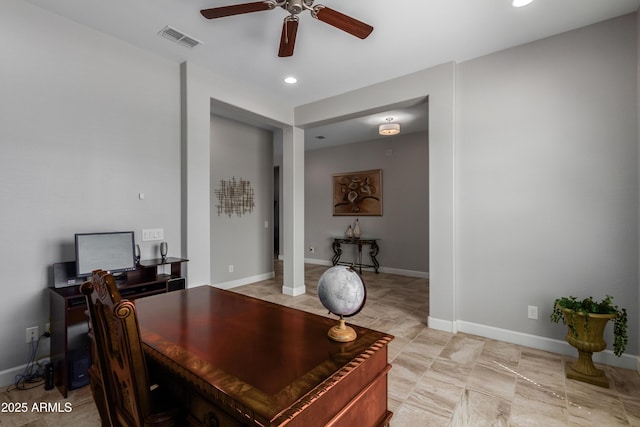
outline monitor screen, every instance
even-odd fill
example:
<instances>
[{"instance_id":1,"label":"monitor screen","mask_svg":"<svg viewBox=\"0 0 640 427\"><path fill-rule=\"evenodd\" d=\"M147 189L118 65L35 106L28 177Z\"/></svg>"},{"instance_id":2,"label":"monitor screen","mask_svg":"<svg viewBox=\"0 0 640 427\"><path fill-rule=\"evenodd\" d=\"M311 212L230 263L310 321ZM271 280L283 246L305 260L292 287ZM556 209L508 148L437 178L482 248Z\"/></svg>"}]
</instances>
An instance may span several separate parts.
<instances>
[{"instance_id":1,"label":"monitor screen","mask_svg":"<svg viewBox=\"0 0 640 427\"><path fill-rule=\"evenodd\" d=\"M132 231L124 232L88 233L80 233L75 235L76 270L77 276L82 277L90 276L93 270L99 269L115 273L135 270L136 266L134 232Z\"/></svg>"}]
</instances>

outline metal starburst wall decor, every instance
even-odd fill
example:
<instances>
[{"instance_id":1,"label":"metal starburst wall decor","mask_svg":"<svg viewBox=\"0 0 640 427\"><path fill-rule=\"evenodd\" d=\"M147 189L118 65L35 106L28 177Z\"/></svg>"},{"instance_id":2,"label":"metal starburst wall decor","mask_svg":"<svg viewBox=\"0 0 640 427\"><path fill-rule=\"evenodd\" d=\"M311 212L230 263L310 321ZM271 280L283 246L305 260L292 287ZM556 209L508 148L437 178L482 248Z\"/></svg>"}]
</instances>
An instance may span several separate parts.
<instances>
[{"instance_id":1,"label":"metal starburst wall decor","mask_svg":"<svg viewBox=\"0 0 640 427\"><path fill-rule=\"evenodd\" d=\"M254 200L254 191L249 181L241 179L237 182L233 176L229 181L221 180L218 188L214 192L218 199L217 212L219 217L223 213L230 217L235 213L238 217L244 214L251 213L255 205Z\"/></svg>"}]
</instances>

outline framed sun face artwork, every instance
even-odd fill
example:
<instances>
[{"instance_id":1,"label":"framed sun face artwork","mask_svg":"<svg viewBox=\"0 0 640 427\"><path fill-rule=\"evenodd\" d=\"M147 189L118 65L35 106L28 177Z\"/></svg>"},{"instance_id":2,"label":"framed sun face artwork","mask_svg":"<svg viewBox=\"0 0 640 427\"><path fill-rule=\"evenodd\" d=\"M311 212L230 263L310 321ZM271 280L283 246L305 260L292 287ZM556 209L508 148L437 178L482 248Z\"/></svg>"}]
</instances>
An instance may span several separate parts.
<instances>
[{"instance_id":1,"label":"framed sun face artwork","mask_svg":"<svg viewBox=\"0 0 640 427\"><path fill-rule=\"evenodd\" d=\"M339 174L332 175L333 197L333 216L382 216L382 169L365 171Z\"/></svg>"}]
</instances>

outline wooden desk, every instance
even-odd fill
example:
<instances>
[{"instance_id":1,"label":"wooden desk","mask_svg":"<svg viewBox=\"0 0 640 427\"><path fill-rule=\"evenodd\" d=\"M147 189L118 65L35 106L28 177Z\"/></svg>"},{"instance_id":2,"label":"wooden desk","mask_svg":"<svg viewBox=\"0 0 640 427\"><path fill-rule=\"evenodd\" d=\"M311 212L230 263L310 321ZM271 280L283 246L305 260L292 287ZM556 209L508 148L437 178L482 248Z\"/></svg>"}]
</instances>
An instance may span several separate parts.
<instances>
[{"instance_id":1,"label":"wooden desk","mask_svg":"<svg viewBox=\"0 0 640 427\"><path fill-rule=\"evenodd\" d=\"M353 325L359 337L351 343L332 342L327 336L328 329L336 324L336 320L312 314L208 286L202 286L135 301L147 360L159 366L188 407L190 425L221 426L335 426L360 427L388 425L392 414L387 409L387 373L391 367L387 361L387 346L394 336Z\"/></svg>"}]
</instances>

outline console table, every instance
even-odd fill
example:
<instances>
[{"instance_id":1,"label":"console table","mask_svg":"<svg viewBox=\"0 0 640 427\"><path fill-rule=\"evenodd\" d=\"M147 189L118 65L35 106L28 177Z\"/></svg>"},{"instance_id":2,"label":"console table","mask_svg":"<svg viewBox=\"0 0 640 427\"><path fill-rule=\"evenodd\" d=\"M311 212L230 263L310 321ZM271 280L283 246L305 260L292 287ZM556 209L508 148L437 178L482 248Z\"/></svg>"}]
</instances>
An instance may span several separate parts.
<instances>
[{"instance_id":1,"label":"console table","mask_svg":"<svg viewBox=\"0 0 640 427\"><path fill-rule=\"evenodd\" d=\"M70 372L69 365L72 361L70 356L73 349L69 344L69 327L83 323L87 324L86 305L85 296L79 292L79 283L71 286L56 288L50 288L50 323L51 341L50 348L51 358L54 368L54 383L62 395L66 398L68 391L72 390L69 377ZM169 257L163 259L143 260L139 262L135 271L127 272L123 280L117 282L122 297L130 300L163 293L185 288L185 279L181 277L181 263L188 261L187 259ZM170 265L171 274L157 274L158 265Z\"/></svg>"},{"instance_id":2,"label":"console table","mask_svg":"<svg viewBox=\"0 0 640 427\"><path fill-rule=\"evenodd\" d=\"M393 339L392 335L353 325L358 335L354 341L346 343L331 341L326 333L338 320L321 316L210 286L200 286L138 300L135 304L147 363L161 386L174 391L175 399L186 406L188 426L263 427L287 426L378 427L387 426L392 415L387 406L388 344Z\"/></svg>"},{"instance_id":3,"label":"console table","mask_svg":"<svg viewBox=\"0 0 640 427\"><path fill-rule=\"evenodd\" d=\"M361 275L362 273L362 268L367 267L374 268L376 274L377 272L378 274L379 264L376 257L379 251L379 247L377 243L378 238L347 238L335 237L332 245L334 253L332 260L333 265L348 265L358 267ZM339 261L343 252L341 246L342 244L357 245L358 249L357 262L349 262ZM363 264L362 257L362 246L369 245L370 249L369 254L372 264Z\"/></svg>"}]
</instances>

